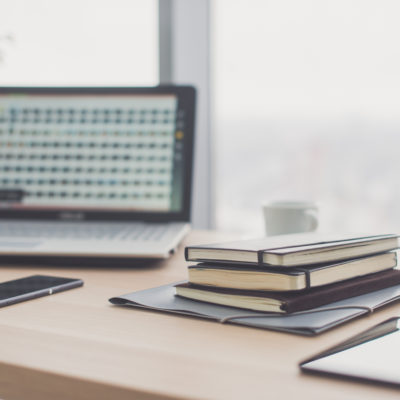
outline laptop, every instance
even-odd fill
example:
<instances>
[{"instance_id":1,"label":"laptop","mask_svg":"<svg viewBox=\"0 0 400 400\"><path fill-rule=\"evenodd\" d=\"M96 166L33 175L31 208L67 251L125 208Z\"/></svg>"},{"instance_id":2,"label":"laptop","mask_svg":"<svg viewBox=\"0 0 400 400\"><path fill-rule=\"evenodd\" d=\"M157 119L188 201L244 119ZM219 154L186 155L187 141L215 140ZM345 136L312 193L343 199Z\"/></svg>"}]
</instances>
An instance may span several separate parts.
<instances>
[{"instance_id":1,"label":"laptop","mask_svg":"<svg viewBox=\"0 0 400 400\"><path fill-rule=\"evenodd\" d=\"M99 258L167 258L189 230L192 179L195 89L189 86L162 86L137 88L43 87L0 87L0 256L82 257Z\"/></svg>"}]
</instances>

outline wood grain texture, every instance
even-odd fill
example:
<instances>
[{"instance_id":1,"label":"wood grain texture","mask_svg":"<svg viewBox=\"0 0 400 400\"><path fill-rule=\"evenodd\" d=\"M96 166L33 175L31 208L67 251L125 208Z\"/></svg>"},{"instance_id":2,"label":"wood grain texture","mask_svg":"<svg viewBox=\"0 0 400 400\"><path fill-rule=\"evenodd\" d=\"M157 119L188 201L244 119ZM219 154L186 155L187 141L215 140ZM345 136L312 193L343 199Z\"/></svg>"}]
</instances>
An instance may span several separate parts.
<instances>
[{"instance_id":1,"label":"wood grain texture","mask_svg":"<svg viewBox=\"0 0 400 400\"><path fill-rule=\"evenodd\" d=\"M370 316L362 318L313 338L231 325L223 325L210 321L136 309L112 306L108 302L109 297L185 279L187 273L182 246L170 260L128 268L90 268L83 265L67 267L38 267L1 265L0 270L0 281L14 279L37 273L80 278L86 283L84 287L0 309L0 397L6 399L142 399L177 398L200 399L241 399L245 398L300 399L398 399L400 391L389 387L304 375L299 372L298 363L309 356L392 316L400 315L400 304L392 305ZM232 236L211 232L192 232L185 243L198 244L214 241L233 240Z\"/></svg>"}]
</instances>

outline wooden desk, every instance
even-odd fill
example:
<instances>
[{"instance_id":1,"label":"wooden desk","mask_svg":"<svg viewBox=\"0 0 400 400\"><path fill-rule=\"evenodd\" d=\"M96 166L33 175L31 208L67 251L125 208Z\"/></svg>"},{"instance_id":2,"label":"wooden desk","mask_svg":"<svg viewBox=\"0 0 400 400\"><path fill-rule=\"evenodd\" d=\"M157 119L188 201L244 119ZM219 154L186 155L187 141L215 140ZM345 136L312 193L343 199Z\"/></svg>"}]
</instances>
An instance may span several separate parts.
<instances>
[{"instance_id":1,"label":"wooden desk","mask_svg":"<svg viewBox=\"0 0 400 400\"><path fill-rule=\"evenodd\" d=\"M169 261L157 263L148 268L99 269L80 267L66 268L0 267L0 282L36 273L82 278L85 282L85 287L0 309L0 397L4 399L128 399L179 398L202 399L316 399L399 399L400 391L392 388L300 374L297 364L301 360L383 320L400 314L400 305L395 305L369 316L313 338L236 326L142 310L112 306L107 301L109 297L176 281L186 277L186 265L181 248ZM199 243L224 240L228 237L208 232L194 232L185 243Z\"/></svg>"}]
</instances>

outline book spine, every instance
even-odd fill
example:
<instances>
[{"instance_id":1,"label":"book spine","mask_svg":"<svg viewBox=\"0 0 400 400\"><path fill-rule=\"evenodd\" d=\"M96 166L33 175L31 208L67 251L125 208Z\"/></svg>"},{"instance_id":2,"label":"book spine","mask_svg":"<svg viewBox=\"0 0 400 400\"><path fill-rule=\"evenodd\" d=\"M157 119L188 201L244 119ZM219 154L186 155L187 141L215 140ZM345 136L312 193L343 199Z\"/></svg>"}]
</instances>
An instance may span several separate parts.
<instances>
[{"instance_id":1,"label":"book spine","mask_svg":"<svg viewBox=\"0 0 400 400\"><path fill-rule=\"evenodd\" d=\"M185 259L186 261L190 261L189 258L189 247L185 247L184 252Z\"/></svg>"},{"instance_id":2,"label":"book spine","mask_svg":"<svg viewBox=\"0 0 400 400\"><path fill-rule=\"evenodd\" d=\"M261 266L265 264L263 260L264 253L266 250L265 249L257 251L257 264Z\"/></svg>"}]
</instances>

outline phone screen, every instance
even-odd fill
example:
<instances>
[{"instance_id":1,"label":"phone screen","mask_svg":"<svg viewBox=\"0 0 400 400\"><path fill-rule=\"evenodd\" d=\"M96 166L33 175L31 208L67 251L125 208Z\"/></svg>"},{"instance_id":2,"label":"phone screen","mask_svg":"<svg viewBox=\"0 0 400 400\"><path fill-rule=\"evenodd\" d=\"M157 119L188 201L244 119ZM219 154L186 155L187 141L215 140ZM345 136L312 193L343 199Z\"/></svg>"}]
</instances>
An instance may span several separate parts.
<instances>
[{"instance_id":1,"label":"phone screen","mask_svg":"<svg viewBox=\"0 0 400 400\"><path fill-rule=\"evenodd\" d=\"M39 291L45 289L49 289L63 285L75 282L82 282L76 279L57 277L48 276L40 275L31 276L19 279L0 283L0 301L14 297L20 296L25 294Z\"/></svg>"}]
</instances>

